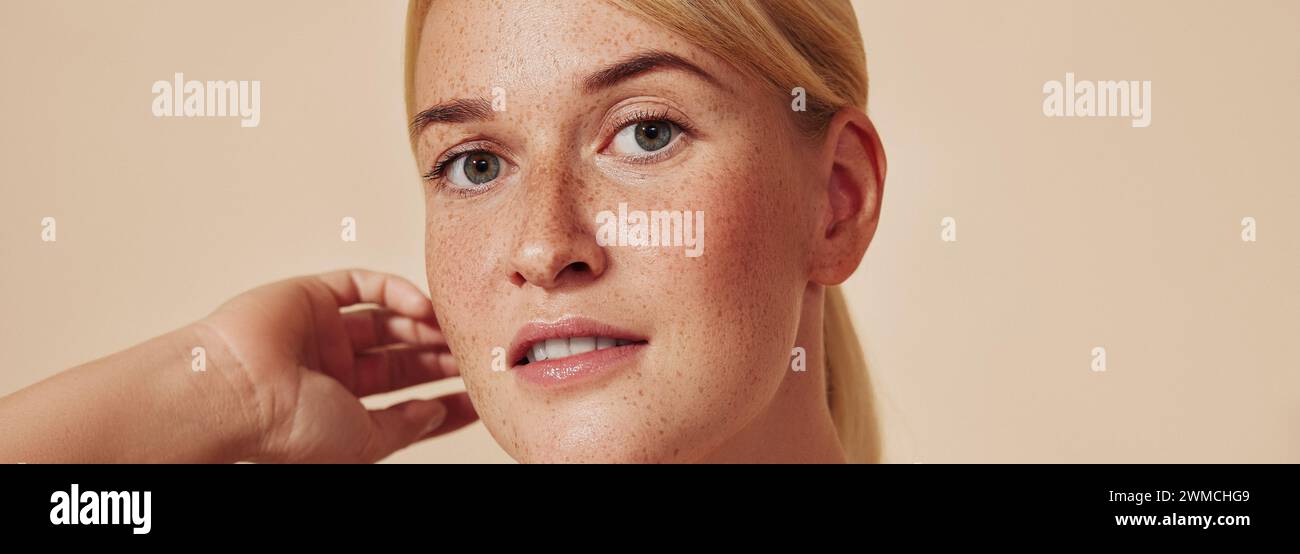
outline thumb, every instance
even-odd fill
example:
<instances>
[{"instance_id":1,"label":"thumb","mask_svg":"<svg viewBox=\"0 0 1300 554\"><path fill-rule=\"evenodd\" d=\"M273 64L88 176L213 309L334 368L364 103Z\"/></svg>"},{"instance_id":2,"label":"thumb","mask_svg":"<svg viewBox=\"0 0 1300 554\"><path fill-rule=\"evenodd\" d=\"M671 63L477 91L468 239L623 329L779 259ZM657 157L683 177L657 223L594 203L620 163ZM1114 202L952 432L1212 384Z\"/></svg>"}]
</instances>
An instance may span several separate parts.
<instances>
[{"instance_id":1,"label":"thumb","mask_svg":"<svg viewBox=\"0 0 1300 554\"><path fill-rule=\"evenodd\" d=\"M371 452L367 452L369 459L377 461L388 456L394 452L411 444L438 427L444 422L447 414L447 407L437 399L418 399L397 404L382 410L369 411L374 429Z\"/></svg>"}]
</instances>

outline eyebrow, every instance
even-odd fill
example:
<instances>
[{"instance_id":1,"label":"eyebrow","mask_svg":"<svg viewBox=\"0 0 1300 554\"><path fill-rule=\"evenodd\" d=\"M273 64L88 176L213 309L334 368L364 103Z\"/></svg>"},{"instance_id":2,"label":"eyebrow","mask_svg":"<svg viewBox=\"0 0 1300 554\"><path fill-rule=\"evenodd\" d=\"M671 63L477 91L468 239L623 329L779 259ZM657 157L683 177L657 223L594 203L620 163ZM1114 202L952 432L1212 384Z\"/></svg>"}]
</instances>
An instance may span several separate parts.
<instances>
[{"instance_id":1,"label":"eyebrow","mask_svg":"<svg viewBox=\"0 0 1300 554\"><path fill-rule=\"evenodd\" d=\"M589 93L612 87L631 78L659 69L675 69L687 71L722 89L726 89L716 78L696 65L677 55L660 50L649 50L634 54L593 72L582 80L582 90ZM420 112L413 117L409 124L410 137L414 138L430 125L440 123L461 123L490 120L494 115L490 101L482 97L456 99L441 103Z\"/></svg>"},{"instance_id":2,"label":"eyebrow","mask_svg":"<svg viewBox=\"0 0 1300 554\"><path fill-rule=\"evenodd\" d=\"M409 130L412 137L416 137L429 125L437 123L460 123L492 119L494 114L490 101L485 98L475 98L471 99L457 99L435 105L416 114L412 119L409 125Z\"/></svg>"},{"instance_id":3,"label":"eyebrow","mask_svg":"<svg viewBox=\"0 0 1300 554\"><path fill-rule=\"evenodd\" d=\"M585 92L592 92L611 87L623 81L648 72L660 69L679 69L692 73L720 88L724 88L713 76L696 65L677 55L660 50L651 50L634 54L618 62L609 65L587 76L582 83L582 87Z\"/></svg>"}]
</instances>

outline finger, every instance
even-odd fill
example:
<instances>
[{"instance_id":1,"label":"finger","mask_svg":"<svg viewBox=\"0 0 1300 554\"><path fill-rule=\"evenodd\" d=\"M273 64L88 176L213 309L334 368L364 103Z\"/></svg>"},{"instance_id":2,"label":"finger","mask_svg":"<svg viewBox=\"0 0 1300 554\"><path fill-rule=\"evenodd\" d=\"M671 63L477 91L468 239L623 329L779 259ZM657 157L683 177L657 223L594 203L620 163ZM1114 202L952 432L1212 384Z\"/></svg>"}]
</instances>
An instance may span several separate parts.
<instances>
[{"instance_id":1,"label":"finger","mask_svg":"<svg viewBox=\"0 0 1300 554\"><path fill-rule=\"evenodd\" d=\"M360 303L372 303L380 305L402 315L418 319L432 321L434 314L432 303L413 283L399 276L360 269L351 269L318 275L314 278L329 288L340 308Z\"/></svg>"},{"instance_id":2,"label":"finger","mask_svg":"<svg viewBox=\"0 0 1300 554\"><path fill-rule=\"evenodd\" d=\"M364 456L369 461L377 461L412 443L441 426L448 413L447 407L440 400L411 400L380 410L370 410L369 414L372 425L371 434Z\"/></svg>"},{"instance_id":3,"label":"finger","mask_svg":"<svg viewBox=\"0 0 1300 554\"><path fill-rule=\"evenodd\" d=\"M362 310L346 311L341 313L345 329L354 352L358 353L371 348L397 344L440 347L446 344L442 332L431 322L400 315L384 309L366 309Z\"/></svg>"},{"instance_id":4,"label":"finger","mask_svg":"<svg viewBox=\"0 0 1300 554\"><path fill-rule=\"evenodd\" d=\"M361 354L356 357L348 389L355 395L361 397L397 390L429 382L460 375L454 357L447 349L407 348L374 351Z\"/></svg>"},{"instance_id":5,"label":"finger","mask_svg":"<svg viewBox=\"0 0 1300 554\"><path fill-rule=\"evenodd\" d=\"M418 440L423 440L447 434L478 421L479 417L467 393L461 392L442 396L437 399L446 407L446 415L442 423L437 427L421 436Z\"/></svg>"}]
</instances>

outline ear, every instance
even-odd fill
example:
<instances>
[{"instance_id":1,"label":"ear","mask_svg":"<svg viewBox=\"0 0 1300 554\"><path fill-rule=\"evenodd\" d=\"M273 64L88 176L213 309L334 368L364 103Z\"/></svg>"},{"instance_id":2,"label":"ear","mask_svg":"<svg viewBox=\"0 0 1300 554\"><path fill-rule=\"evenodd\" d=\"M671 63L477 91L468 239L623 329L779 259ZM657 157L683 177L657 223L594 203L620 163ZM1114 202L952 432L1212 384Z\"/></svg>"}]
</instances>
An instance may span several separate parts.
<instances>
[{"instance_id":1,"label":"ear","mask_svg":"<svg viewBox=\"0 0 1300 554\"><path fill-rule=\"evenodd\" d=\"M863 111L855 107L844 107L837 112L827 127L820 159L824 169L817 174L826 175L824 209L814 242L811 280L823 286L838 285L848 278L857 268L877 229L886 170L886 157L875 127Z\"/></svg>"}]
</instances>

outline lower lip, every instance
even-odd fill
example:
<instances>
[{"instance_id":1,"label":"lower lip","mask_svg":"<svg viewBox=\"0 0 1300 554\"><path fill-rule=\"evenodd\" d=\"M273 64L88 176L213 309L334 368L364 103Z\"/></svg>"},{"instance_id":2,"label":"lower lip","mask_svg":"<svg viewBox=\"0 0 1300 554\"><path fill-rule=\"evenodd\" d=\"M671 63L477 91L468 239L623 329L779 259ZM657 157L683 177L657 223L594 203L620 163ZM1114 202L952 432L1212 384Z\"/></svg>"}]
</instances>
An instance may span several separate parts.
<instances>
[{"instance_id":1,"label":"lower lip","mask_svg":"<svg viewBox=\"0 0 1300 554\"><path fill-rule=\"evenodd\" d=\"M648 344L638 343L612 347L563 358L530 363L514 367L514 372L518 378L530 384L548 388L564 387L587 382L606 374L642 351Z\"/></svg>"}]
</instances>

